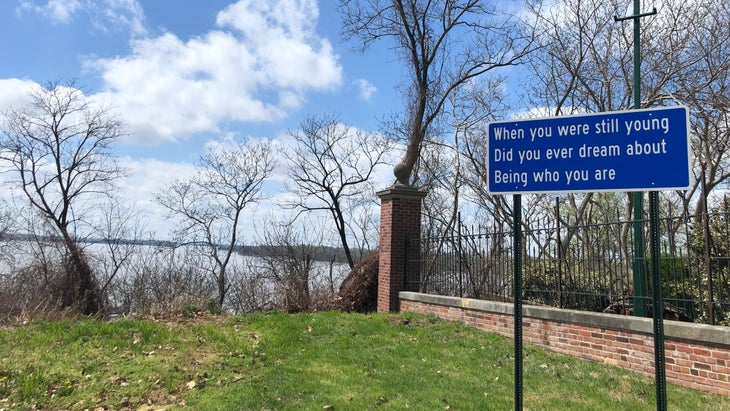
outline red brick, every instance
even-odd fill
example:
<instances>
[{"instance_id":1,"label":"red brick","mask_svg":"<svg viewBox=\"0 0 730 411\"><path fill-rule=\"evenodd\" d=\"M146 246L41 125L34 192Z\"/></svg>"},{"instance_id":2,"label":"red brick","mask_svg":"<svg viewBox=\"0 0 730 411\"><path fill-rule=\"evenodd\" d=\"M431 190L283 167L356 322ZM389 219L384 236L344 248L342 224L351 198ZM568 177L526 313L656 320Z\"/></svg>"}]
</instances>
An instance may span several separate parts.
<instances>
[{"instance_id":1,"label":"red brick","mask_svg":"<svg viewBox=\"0 0 730 411\"><path fill-rule=\"evenodd\" d=\"M711 356L711 352L709 350L705 349L695 348L693 351L694 354L700 356L704 356L706 357Z\"/></svg>"}]
</instances>

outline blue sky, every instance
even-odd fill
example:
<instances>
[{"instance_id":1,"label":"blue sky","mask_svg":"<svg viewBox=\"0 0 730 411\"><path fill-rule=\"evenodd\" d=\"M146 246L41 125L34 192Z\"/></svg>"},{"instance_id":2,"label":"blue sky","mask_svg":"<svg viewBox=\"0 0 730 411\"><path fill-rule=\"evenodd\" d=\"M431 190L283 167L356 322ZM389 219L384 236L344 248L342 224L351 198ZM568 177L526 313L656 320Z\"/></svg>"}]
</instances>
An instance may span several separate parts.
<instances>
[{"instance_id":1,"label":"blue sky","mask_svg":"<svg viewBox=\"0 0 730 411\"><path fill-rule=\"evenodd\" d=\"M347 125L374 131L378 119L401 108L401 99L394 89L400 84L402 66L383 44L363 55L339 39L340 21L335 0L237 0L3 0L0 4L0 45L3 57L0 67L0 111L22 103L29 87L52 80L78 80L90 98L111 104L125 121L130 135L118 144L116 154L132 174L120 185L128 197L153 220L159 220L152 199L154 193L174 178L188 174L207 144L230 137L263 138L287 145L287 132L296 128L306 116L314 114L336 114ZM9 196L7 187L1 187L0 198ZM153 224L152 230L165 231Z\"/></svg>"}]
</instances>

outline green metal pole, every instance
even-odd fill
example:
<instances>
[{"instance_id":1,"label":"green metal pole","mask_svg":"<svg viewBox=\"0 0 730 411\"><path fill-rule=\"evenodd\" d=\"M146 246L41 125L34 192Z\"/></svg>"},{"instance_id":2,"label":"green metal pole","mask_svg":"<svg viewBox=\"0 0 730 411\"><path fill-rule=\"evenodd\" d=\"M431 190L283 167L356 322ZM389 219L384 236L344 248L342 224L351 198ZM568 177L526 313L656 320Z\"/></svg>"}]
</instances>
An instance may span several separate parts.
<instances>
[{"instance_id":1,"label":"green metal pole","mask_svg":"<svg viewBox=\"0 0 730 411\"><path fill-rule=\"evenodd\" d=\"M646 257L643 230L643 192L632 192L633 202L633 246L634 250L633 269L634 290L633 303L633 312L635 316L646 317L646 307L645 298L647 294L645 266ZM634 31L633 52L634 71L633 78L634 88L633 92L634 108L641 109L641 79L640 72L641 68L640 43L640 0L634 0L633 5L633 27Z\"/></svg>"},{"instance_id":2,"label":"green metal pole","mask_svg":"<svg viewBox=\"0 0 730 411\"><path fill-rule=\"evenodd\" d=\"M649 192L651 252L653 320L654 342L655 366L656 411L663 411L667 410L665 361L663 320L664 310L661 279L660 262L658 203L658 192L653 191Z\"/></svg>"},{"instance_id":3,"label":"green metal pole","mask_svg":"<svg viewBox=\"0 0 730 411\"><path fill-rule=\"evenodd\" d=\"M513 196L513 229L514 237L513 241L514 255L514 278L513 282L514 286L513 292L514 304L514 362L515 384L515 411L523 411L523 368L522 345L522 255L521 204L521 195L517 194Z\"/></svg>"},{"instance_id":4,"label":"green metal pole","mask_svg":"<svg viewBox=\"0 0 730 411\"><path fill-rule=\"evenodd\" d=\"M665 411L667 406L666 395L666 385L663 320L664 309L662 295L660 264L658 202L658 192L652 190L649 194L650 245L651 249L652 271L652 297L655 367L656 407L657 411ZM644 296L647 296L644 265L646 259L644 247L642 223L643 215L643 192L633 192L634 214L634 315L645 316ZM641 14L640 0L633 0L633 15L625 18L614 17L616 21L621 21L629 18L633 19L634 27L634 96L634 109L641 109L641 95L640 88L641 84L640 33L640 18L657 13L656 8L650 13Z\"/></svg>"}]
</instances>

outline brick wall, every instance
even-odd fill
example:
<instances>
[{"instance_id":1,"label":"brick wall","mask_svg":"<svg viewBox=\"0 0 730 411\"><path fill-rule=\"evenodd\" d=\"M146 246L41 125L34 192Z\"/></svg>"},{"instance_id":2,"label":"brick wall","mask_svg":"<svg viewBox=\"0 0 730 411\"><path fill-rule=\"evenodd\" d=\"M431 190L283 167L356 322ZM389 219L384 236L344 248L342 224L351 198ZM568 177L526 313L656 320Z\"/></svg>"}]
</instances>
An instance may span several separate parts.
<instances>
[{"instance_id":1,"label":"brick wall","mask_svg":"<svg viewBox=\"0 0 730 411\"><path fill-rule=\"evenodd\" d=\"M622 367L654 377L654 362L652 324L651 319L532 306L523 306L523 341L557 352ZM708 392L730 396L730 328L678 322L665 320L665 350L667 382ZM444 319L463 322L483 330L495 332L508 337L513 337L513 304L505 303L437 296L402 291L400 295L400 310L435 315Z\"/></svg>"}]
</instances>

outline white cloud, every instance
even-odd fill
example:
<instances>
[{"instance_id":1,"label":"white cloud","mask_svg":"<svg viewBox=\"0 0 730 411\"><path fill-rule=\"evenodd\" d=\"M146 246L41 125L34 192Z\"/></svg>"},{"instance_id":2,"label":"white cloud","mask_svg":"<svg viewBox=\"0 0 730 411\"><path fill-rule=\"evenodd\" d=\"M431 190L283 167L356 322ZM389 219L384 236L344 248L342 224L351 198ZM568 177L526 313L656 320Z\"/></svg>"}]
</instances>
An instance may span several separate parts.
<instances>
[{"instance_id":1,"label":"white cloud","mask_svg":"<svg viewBox=\"0 0 730 411\"><path fill-rule=\"evenodd\" d=\"M147 29L145 25L145 17L143 9L137 0L105 0L101 2L95 1L88 3L95 6L93 23L96 28L102 31L113 31L118 27L122 27L128 30L135 36L142 36L147 33Z\"/></svg>"},{"instance_id":2,"label":"white cloud","mask_svg":"<svg viewBox=\"0 0 730 411\"><path fill-rule=\"evenodd\" d=\"M373 84L368 81L364 79L356 79L353 83L359 91L359 96L364 100L369 101L375 93L377 89Z\"/></svg>"},{"instance_id":3,"label":"white cloud","mask_svg":"<svg viewBox=\"0 0 730 411\"><path fill-rule=\"evenodd\" d=\"M257 57L260 66L268 81L283 87L298 89L305 87L329 89L340 82L341 70L329 41L320 38L315 31L318 14L317 2L313 0L284 0L263 2L258 0L240 0L217 15L217 25L222 28L231 28L239 32L248 49Z\"/></svg>"},{"instance_id":4,"label":"white cloud","mask_svg":"<svg viewBox=\"0 0 730 411\"><path fill-rule=\"evenodd\" d=\"M19 108L18 107L27 103L28 101L28 96L31 91L39 90L40 86L34 81L11 78L9 79L0 79L0 114L13 107Z\"/></svg>"},{"instance_id":5,"label":"white cloud","mask_svg":"<svg viewBox=\"0 0 730 411\"><path fill-rule=\"evenodd\" d=\"M155 196L177 179L188 178L194 174L194 165L190 163L176 162L168 162L151 158L139 159L133 159L127 157L119 159L119 165L129 172L129 175L117 182L119 192L125 200L125 204L135 207L145 225L145 230L150 233L155 233L156 238L167 239L172 231L172 222L167 219L165 209L155 201Z\"/></svg>"},{"instance_id":6,"label":"white cloud","mask_svg":"<svg viewBox=\"0 0 730 411\"><path fill-rule=\"evenodd\" d=\"M182 162L168 162L150 158L140 159L133 159L126 157L119 160L121 166L128 170L129 176L121 180L117 184L120 195L136 208L143 223L146 233L152 234L155 239L167 240L171 239L179 221L174 218L169 218L165 209L155 201L155 195L162 191L177 179L186 179L193 176L196 169L194 164ZM256 222L262 224L262 228L276 221L288 221L291 217L292 210L281 209L280 205L293 198L293 194L282 192L281 187L282 183L274 179L270 179L264 186L266 198L258 203L248 205L243 212L242 220L246 222L244 242L250 244L255 242L255 234L252 230ZM213 146L219 144L226 144L226 141L208 141L205 146Z\"/></svg>"},{"instance_id":7,"label":"white cloud","mask_svg":"<svg viewBox=\"0 0 730 411\"><path fill-rule=\"evenodd\" d=\"M73 15L81 8L81 3L77 0L49 0L43 5L37 5L37 2L32 0L22 0L16 10L16 14L22 15L27 12L39 14L55 22L62 23L69 23L72 19Z\"/></svg>"},{"instance_id":8,"label":"white cloud","mask_svg":"<svg viewBox=\"0 0 730 411\"><path fill-rule=\"evenodd\" d=\"M119 109L134 133L134 142L150 144L159 144L184 138L197 132L218 131L218 124L223 121L271 121L283 118L288 112L301 106L310 90L327 91L339 86L342 75L342 68L328 40L318 36L314 30L319 11L315 0L285 0L275 1L241 0L221 11L217 17L217 29L183 42L173 33L132 41L132 55L91 61L87 64L101 73L107 90L98 95Z\"/></svg>"},{"instance_id":9,"label":"white cloud","mask_svg":"<svg viewBox=\"0 0 730 411\"><path fill-rule=\"evenodd\" d=\"M97 30L105 32L114 31L121 29L130 31L135 36L143 35L147 32L144 23L145 18L142 8L137 0L48 0L44 1L38 0L21 0L16 9L16 14L21 16L27 13L32 14L37 14L55 23L62 24L68 24L82 15L89 18L92 26Z\"/></svg>"}]
</instances>

